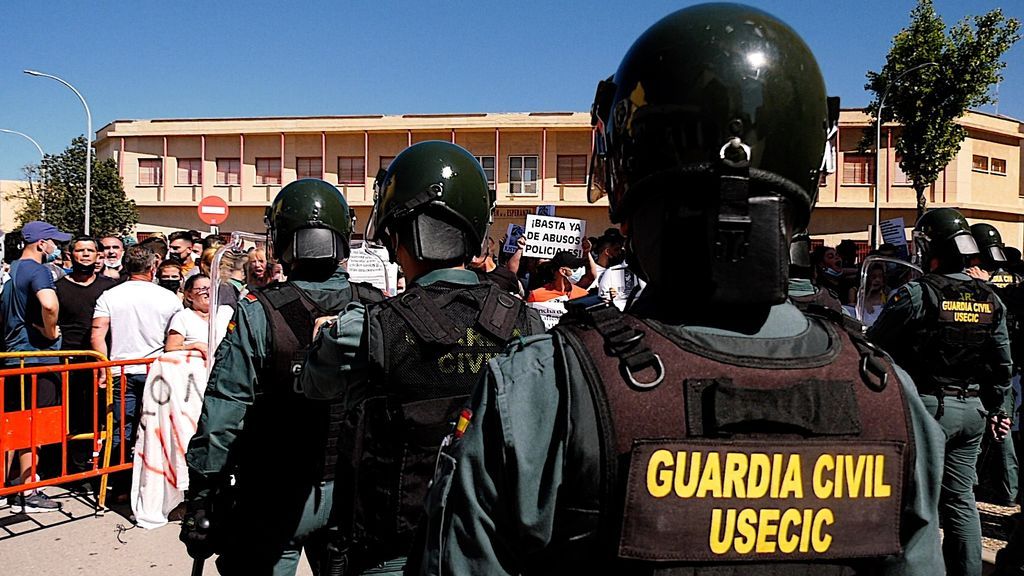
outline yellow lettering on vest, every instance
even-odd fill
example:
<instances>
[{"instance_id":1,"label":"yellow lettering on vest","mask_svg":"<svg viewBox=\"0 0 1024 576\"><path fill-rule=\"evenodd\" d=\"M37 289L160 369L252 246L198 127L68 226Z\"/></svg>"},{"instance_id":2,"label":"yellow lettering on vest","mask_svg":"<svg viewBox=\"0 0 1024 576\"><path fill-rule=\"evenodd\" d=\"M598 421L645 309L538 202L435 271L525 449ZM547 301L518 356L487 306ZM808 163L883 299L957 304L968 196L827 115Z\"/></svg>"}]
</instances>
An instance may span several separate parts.
<instances>
[{"instance_id":1,"label":"yellow lettering on vest","mask_svg":"<svg viewBox=\"0 0 1024 576\"><path fill-rule=\"evenodd\" d=\"M812 545L815 552L822 553L826 552L829 548L833 538L823 530L823 525L830 525L834 523L834 517L832 512L829 508L825 508L818 511L814 517L812 532Z\"/></svg>"},{"instance_id":2,"label":"yellow lettering on vest","mask_svg":"<svg viewBox=\"0 0 1024 576\"><path fill-rule=\"evenodd\" d=\"M864 479L865 460L872 457L861 455L843 455L845 462L845 480L848 493L850 498L857 498L860 493L860 489Z\"/></svg>"},{"instance_id":3,"label":"yellow lettering on vest","mask_svg":"<svg viewBox=\"0 0 1024 576\"><path fill-rule=\"evenodd\" d=\"M954 312L954 321L958 322L969 323L978 323L980 320L980 316L978 313L958 312Z\"/></svg>"},{"instance_id":4,"label":"yellow lettering on vest","mask_svg":"<svg viewBox=\"0 0 1024 576\"><path fill-rule=\"evenodd\" d=\"M819 499L825 500L829 498L833 490L833 481L827 477L826 470L833 471L835 466L833 457L828 454L822 454L817 460L815 464L812 479L812 483L815 496Z\"/></svg>"},{"instance_id":5,"label":"yellow lettering on vest","mask_svg":"<svg viewBox=\"0 0 1024 576\"><path fill-rule=\"evenodd\" d=\"M457 364L453 353L448 353L438 358L438 367L442 373L451 374L457 370Z\"/></svg>"},{"instance_id":6,"label":"yellow lettering on vest","mask_svg":"<svg viewBox=\"0 0 1024 576\"><path fill-rule=\"evenodd\" d=\"M778 498L789 498L787 497L803 498L803 488L802 481L801 460L799 454L793 454L789 457Z\"/></svg>"},{"instance_id":7,"label":"yellow lettering on vest","mask_svg":"<svg viewBox=\"0 0 1024 576\"><path fill-rule=\"evenodd\" d=\"M485 353L478 353L476 354L468 354L469 358L469 367L471 372L475 374L480 373L482 366L492 355Z\"/></svg>"},{"instance_id":8,"label":"yellow lettering on vest","mask_svg":"<svg viewBox=\"0 0 1024 576\"><path fill-rule=\"evenodd\" d=\"M783 513L779 524L778 545L779 551L786 554L794 552L800 543L800 535L791 534L790 530L795 525L800 525L802 516L799 510L790 508Z\"/></svg>"},{"instance_id":9,"label":"yellow lettering on vest","mask_svg":"<svg viewBox=\"0 0 1024 576\"><path fill-rule=\"evenodd\" d=\"M872 498L874 490L874 478L873 471L874 469L875 455L866 455L866 467L863 484L865 492L864 495L865 498Z\"/></svg>"},{"instance_id":10,"label":"yellow lettering on vest","mask_svg":"<svg viewBox=\"0 0 1024 576\"><path fill-rule=\"evenodd\" d=\"M771 478L770 498L778 498L781 484L783 454L775 454L772 457Z\"/></svg>"},{"instance_id":11,"label":"yellow lettering on vest","mask_svg":"<svg viewBox=\"0 0 1024 576\"><path fill-rule=\"evenodd\" d=\"M778 523L781 512L777 509L764 509L760 511L758 529L756 549L756 553L774 553L776 549L776 537L778 533Z\"/></svg>"},{"instance_id":12,"label":"yellow lettering on vest","mask_svg":"<svg viewBox=\"0 0 1024 576\"><path fill-rule=\"evenodd\" d=\"M710 539L708 543L713 554L725 554L732 548L733 540L733 534L735 533L736 513L736 509L730 509L726 511L718 508L712 510ZM723 528L723 514L725 517L725 524Z\"/></svg>"},{"instance_id":13,"label":"yellow lettering on vest","mask_svg":"<svg viewBox=\"0 0 1024 576\"><path fill-rule=\"evenodd\" d=\"M672 472L671 468L674 460L671 452L667 450L657 450L652 455L649 461L647 472L647 486L649 494L656 498L661 498L666 496L672 491Z\"/></svg>"},{"instance_id":14,"label":"yellow lettering on vest","mask_svg":"<svg viewBox=\"0 0 1024 576\"><path fill-rule=\"evenodd\" d=\"M800 544L799 551L805 553L809 551L810 547L811 534L814 511L811 509L805 509L803 512L803 518Z\"/></svg>"},{"instance_id":15,"label":"yellow lettering on vest","mask_svg":"<svg viewBox=\"0 0 1024 576\"><path fill-rule=\"evenodd\" d=\"M700 482L697 489L696 497L701 498L706 497L709 491L714 498L720 498L722 495L722 480L719 456L718 452L709 452L706 456Z\"/></svg>"},{"instance_id":16,"label":"yellow lettering on vest","mask_svg":"<svg viewBox=\"0 0 1024 576\"><path fill-rule=\"evenodd\" d=\"M491 344L484 335L476 331L474 328L471 327L466 329L465 342L465 346L469 347L480 346L487 346Z\"/></svg>"},{"instance_id":17,"label":"yellow lettering on vest","mask_svg":"<svg viewBox=\"0 0 1024 576\"><path fill-rule=\"evenodd\" d=\"M724 476L723 497L728 498L734 497L739 498L746 498L745 484L744 480L747 472L748 464L746 454L729 452L726 456L725 465Z\"/></svg>"},{"instance_id":18,"label":"yellow lettering on vest","mask_svg":"<svg viewBox=\"0 0 1024 576\"><path fill-rule=\"evenodd\" d=\"M874 494L876 498L887 498L891 496L891 486L884 482L884 475L885 459L884 455L879 454L874 456Z\"/></svg>"},{"instance_id":19,"label":"yellow lettering on vest","mask_svg":"<svg viewBox=\"0 0 1024 576\"><path fill-rule=\"evenodd\" d=\"M835 489L833 495L836 498L843 498L843 488L844 466L845 458L841 455L836 455L835 460L836 465L835 476L835 483L834 485Z\"/></svg>"},{"instance_id":20,"label":"yellow lettering on vest","mask_svg":"<svg viewBox=\"0 0 1024 576\"><path fill-rule=\"evenodd\" d=\"M770 484L770 460L768 455L763 453L752 453L750 457L747 481L746 493L748 498L762 498L767 494Z\"/></svg>"},{"instance_id":21,"label":"yellow lettering on vest","mask_svg":"<svg viewBox=\"0 0 1024 576\"><path fill-rule=\"evenodd\" d=\"M757 511L749 508L740 511L738 517L736 525L740 536L735 539L734 547L737 553L742 554L747 554L753 550L756 542L758 517Z\"/></svg>"},{"instance_id":22,"label":"yellow lettering on vest","mask_svg":"<svg viewBox=\"0 0 1024 576\"><path fill-rule=\"evenodd\" d=\"M674 490L677 496L681 498L689 498L694 495L699 482L700 462L701 452L696 452L690 453L690 460L688 470L686 459L688 453L681 451L676 454L676 468L674 486Z\"/></svg>"}]
</instances>

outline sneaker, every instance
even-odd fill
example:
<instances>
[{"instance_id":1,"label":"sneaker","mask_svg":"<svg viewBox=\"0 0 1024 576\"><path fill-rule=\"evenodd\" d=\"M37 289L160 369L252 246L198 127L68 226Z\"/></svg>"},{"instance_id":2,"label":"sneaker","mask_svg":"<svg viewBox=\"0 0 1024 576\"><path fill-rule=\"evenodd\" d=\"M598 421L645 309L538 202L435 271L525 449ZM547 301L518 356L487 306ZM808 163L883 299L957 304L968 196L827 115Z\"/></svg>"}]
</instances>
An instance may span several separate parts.
<instances>
[{"instance_id":1,"label":"sneaker","mask_svg":"<svg viewBox=\"0 0 1024 576\"><path fill-rule=\"evenodd\" d=\"M12 505L12 512L22 514L60 511L61 505L41 492L36 491L27 496L23 494L17 494Z\"/></svg>"}]
</instances>

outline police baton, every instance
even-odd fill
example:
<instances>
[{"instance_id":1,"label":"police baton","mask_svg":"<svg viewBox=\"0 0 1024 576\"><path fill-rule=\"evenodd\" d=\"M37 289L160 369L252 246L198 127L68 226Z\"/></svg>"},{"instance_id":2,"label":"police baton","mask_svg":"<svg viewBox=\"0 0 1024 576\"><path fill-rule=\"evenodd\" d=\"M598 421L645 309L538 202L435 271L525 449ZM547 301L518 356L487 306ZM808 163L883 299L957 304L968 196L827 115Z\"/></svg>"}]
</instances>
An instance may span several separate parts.
<instances>
[{"instance_id":1,"label":"police baton","mask_svg":"<svg viewBox=\"0 0 1024 576\"><path fill-rule=\"evenodd\" d=\"M207 558L194 558L192 567L191 576L203 576L205 562ZM206 517L199 519L195 527L204 532L208 530L210 526L210 522Z\"/></svg>"}]
</instances>

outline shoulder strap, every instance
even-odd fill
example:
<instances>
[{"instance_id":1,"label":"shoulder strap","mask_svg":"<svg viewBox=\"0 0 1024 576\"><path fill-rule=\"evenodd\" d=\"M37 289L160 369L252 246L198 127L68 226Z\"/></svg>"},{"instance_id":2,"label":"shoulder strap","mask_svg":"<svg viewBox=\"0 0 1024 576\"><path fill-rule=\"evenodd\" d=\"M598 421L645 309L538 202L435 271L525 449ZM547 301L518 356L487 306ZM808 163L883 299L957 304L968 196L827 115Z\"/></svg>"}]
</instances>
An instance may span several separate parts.
<instances>
[{"instance_id":1,"label":"shoulder strap","mask_svg":"<svg viewBox=\"0 0 1024 576\"><path fill-rule=\"evenodd\" d=\"M810 304L804 311L805 315L822 319L841 328L849 337L860 356L859 370L862 381L871 389L879 392L885 389L888 384L888 377L890 361L882 350L869 340L865 334L863 324L856 319L819 304Z\"/></svg>"},{"instance_id":2,"label":"shoulder strap","mask_svg":"<svg viewBox=\"0 0 1024 576\"><path fill-rule=\"evenodd\" d=\"M507 342L511 337L519 317L522 301L513 297L495 284L489 283L488 291L480 310L477 320L480 327L491 335L499 342Z\"/></svg>"},{"instance_id":3,"label":"shoulder strap","mask_svg":"<svg viewBox=\"0 0 1024 576\"><path fill-rule=\"evenodd\" d=\"M567 303L568 314L571 319L593 327L601 336L608 351L619 359L623 374L633 386L643 389L656 387L663 381L665 371L660 357L651 351L644 341L644 331L626 325L623 319L623 313L615 306L603 300L595 304L586 305L590 300L581 297L581 303ZM656 371L653 378L645 382L637 381L634 375L645 368L652 368Z\"/></svg>"},{"instance_id":4,"label":"shoulder strap","mask_svg":"<svg viewBox=\"0 0 1024 576\"><path fill-rule=\"evenodd\" d=\"M463 333L443 312L422 288L418 286L413 286L401 295L388 301L395 311L414 331L421 341L428 344L452 345L456 343Z\"/></svg>"},{"instance_id":5,"label":"shoulder strap","mask_svg":"<svg viewBox=\"0 0 1024 576\"><path fill-rule=\"evenodd\" d=\"M377 288L371 284L363 282L350 282L352 294L352 301L368 304L380 302L385 299L383 293Z\"/></svg>"},{"instance_id":6,"label":"shoulder strap","mask_svg":"<svg viewBox=\"0 0 1024 576\"><path fill-rule=\"evenodd\" d=\"M311 339L314 318L326 314L322 309L300 290L289 282L274 285L272 290L259 289L253 292L256 297L267 310L269 318L272 322L276 315L268 313L272 310L277 311L284 320L285 327L291 332L295 340L300 343L307 342ZM278 334L278 327L274 326L270 333Z\"/></svg>"}]
</instances>

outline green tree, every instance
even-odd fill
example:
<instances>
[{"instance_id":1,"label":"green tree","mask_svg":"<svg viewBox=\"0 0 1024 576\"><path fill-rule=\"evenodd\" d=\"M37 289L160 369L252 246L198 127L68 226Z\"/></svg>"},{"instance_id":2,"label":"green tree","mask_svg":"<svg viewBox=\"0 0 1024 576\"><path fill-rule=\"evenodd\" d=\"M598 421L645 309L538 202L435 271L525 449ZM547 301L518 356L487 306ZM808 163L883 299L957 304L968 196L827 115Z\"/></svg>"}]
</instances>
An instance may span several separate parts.
<instances>
[{"instance_id":1,"label":"green tree","mask_svg":"<svg viewBox=\"0 0 1024 576\"><path fill-rule=\"evenodd\" d=\"M995 9L983 15L966 18L949 29L935 11L931 0L920 0L912 11L910 24L895 36L881 72L868 71L866 88L876 94L866 112L879 121L879 100L886 95L880 119L884 122L896 120L903 127L894 145L901 158L900 167L912 182L917 196L918 217L924 214L926 204L925 191L955 156L966 136L966 130L955 122L969 109L993 102L989 87L1002 80L1001 72L1005 66L1001 56L1019 39L1020 22L1013 18L1006 19L1001 10ZM930 62L937 63L911 72L899 80L900 74ZM874 141L875 127L871 127L870 140Z\"/></svg>"},{"instance_id":2,"label":"green tree","mask_svg":"<svg viewBox=\"0 0 1024 576\"><path fill-rule=\"evenodd\" d=\"M42 176L42 183L34 187L24 187L14 194L24 203L15 216L20 225L33 220L44 220L69 233L82 234L84 230L85 198L84 200L86 143L85 137L78 136L74 139L69 147L58 155L46 154L40 166L26 168L26 174L31 182L33 175ZM126 197L116 163L111 158L99 162L93 155L91 173L90 231L95 234L109 233L128 234L138 221L138 214L135 202Z\"/></svg>"}]
</instances>

